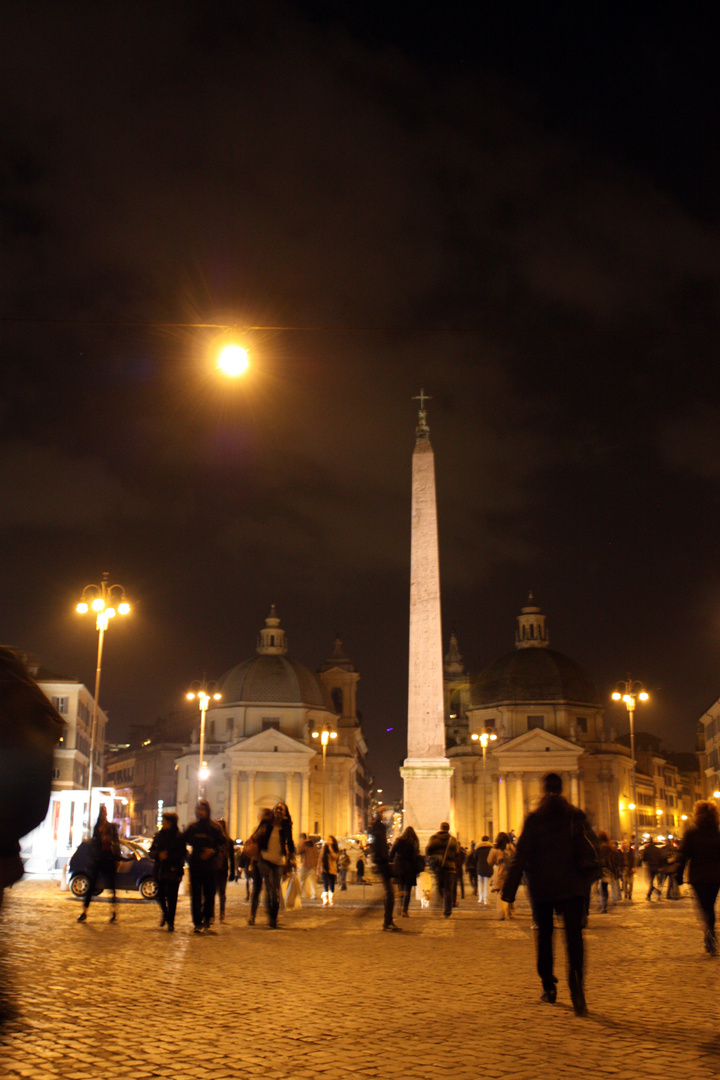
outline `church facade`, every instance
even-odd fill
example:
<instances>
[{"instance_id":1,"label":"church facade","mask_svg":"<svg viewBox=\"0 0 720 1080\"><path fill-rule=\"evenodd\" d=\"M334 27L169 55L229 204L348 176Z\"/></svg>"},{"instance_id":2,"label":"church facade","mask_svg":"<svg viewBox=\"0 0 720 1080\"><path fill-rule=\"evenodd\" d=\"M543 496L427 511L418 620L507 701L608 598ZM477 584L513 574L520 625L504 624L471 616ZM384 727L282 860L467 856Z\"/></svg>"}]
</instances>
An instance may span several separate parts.
<instances>
[{"instance_id":1,"label":"church facade","mask_svg":"<svg viewBox=\"0 0 720 1080\"><path fill-rule=\"evenodd\" d=\"M231 836L245 839L255 828L262 810L280 801L287 803L296 832L341 837L357 834L366 825L369 782L367 777L366 748L357 708L357 686L359 675L336 638L334 652L316 674L288 656L287 638L273 605L258 638L256 655L232 668L219 681L220 701L207 711L205 760L209 774L203 785L214 817L225 817ZM177 759L177 810L181 822L192 821L198 790L199 750L195 744Z\"/></svg>"},{"instance_id":2,"label":"church facade","mask_svg":"<svg viewBox=\"0 0 720 1080\"><path fill-rule=\"evenodd\" d=\"M598 691L581 667L568 657L550 649L545 617L531 595L517 619L515 649L489 665L474 682L467 676L454 634L445 661L445 692L447 755L454 769L453 784L454 826L463 844L504 831L520 832L525 817L540 801L542 777L551 770L562 776L565 796L587 811L595 830L604 829L616 841L633 836L633 799L630 749L610 731ZM660 753L644 768L636 747L636 791L638 803L638 832L682 832L696 791L692 777L686 777Z\"/></svg>"}]
</instances>

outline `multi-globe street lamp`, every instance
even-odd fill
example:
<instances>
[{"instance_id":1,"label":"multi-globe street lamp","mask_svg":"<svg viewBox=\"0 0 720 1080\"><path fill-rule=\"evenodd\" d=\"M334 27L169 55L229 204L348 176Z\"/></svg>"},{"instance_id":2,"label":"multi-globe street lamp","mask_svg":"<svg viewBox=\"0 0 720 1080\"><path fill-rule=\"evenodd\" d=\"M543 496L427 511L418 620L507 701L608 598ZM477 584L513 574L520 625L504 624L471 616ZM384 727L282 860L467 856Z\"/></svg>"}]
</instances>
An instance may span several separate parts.
<instances>
[{"instance_id":1,"label":"multi-globe street lamp","mask_svg":"<svg viewBox=\"0 0 720 1080\"><path fill-rule=\"evenodd\" d=\"M118 614L122 615L129 614L130 606L126 599L123 585L108 585L109 574L105 572L100 585L90 584L83 589L80 601L76 605L77 614L85 614L92 610L96 615L96 628L98 632L98 647L89 757L87 818L87 835L92 835L92 796L97 735L99 696L104 635L110 620Z\"/></svg>"},{"instance_id":2,"label":"multi-globe street lamp","mask_svg":"<svg viewBox=\"0 0 720 1080\"><path fill-rule=\"evenodd\" d=\"M325 723L320 729L313 729L311 733L313 739L320 739L322 750L322 831L323 839L326 838L325 824L326 784L326 754L329 741L337 738L337 731L333 729L329 723Z\"/></svg>"},{"instance_id":3,"label":"multi-globe street lamp","mask_svg":"<svg viewBox=\"0 0 720 1080\"><path fill-rule=\"evenodd\" d=\"M473 732L471 736L472 741L479 741L482 748L482 807L483 837L487 834L486 793L486 755L488 743L497 739L497 735L493 730L483 729L481 733Z\"/></svg>"},{"instance_id":4,"label":"multi-globe street lamp","mask_svg":"<svg viewBox=\"0 0 720 1080\"><path fill-rule=\"evenodd\" d=\"M649 695L640 681L631 679L629 674L627 680L618 681L616 690L612 694L612 700L617 701L621 700L625 703L628 714L630 730L630 736L632 791L633 828L636 847L638 840L636 774L634 731L634 713L637 699L644 702L649 701Z\"/></svg>"},{"instance_id":5,"label":"multi-globe street lamp","mask_svg":"<svg viewBox=\"0 0 720 1080\"><path fill-rule=\"evenodd\" d=\"M204 758L206 719L207 710L211 701L219 701L222 696L218 689L215 681L207 682L204 675L202 680L195 680L191 685L186 695L187 700L197 700L201 716L198 775L198 799L205 796L205 781L210 774Z\"/></svg>"}]
</instances>

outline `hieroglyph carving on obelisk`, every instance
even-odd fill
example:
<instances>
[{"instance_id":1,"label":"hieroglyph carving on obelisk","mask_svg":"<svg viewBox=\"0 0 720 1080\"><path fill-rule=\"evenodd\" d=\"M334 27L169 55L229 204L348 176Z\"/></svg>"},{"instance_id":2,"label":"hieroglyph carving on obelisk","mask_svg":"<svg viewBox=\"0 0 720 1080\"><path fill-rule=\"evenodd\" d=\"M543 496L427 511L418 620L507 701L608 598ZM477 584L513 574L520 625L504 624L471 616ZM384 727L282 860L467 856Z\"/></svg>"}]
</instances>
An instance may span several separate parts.
<instances>
[{"instance_id":1,"label":"hieroglyph carving on obelisk","mask_svg":"<svg viewBox=\"0 0 720 1080\"><path fill-rule=\"evenodd\" d=\"M404 783L404 823L413 827L422 841L438 830L441 821L450 821L452 768L445 754L445 732L439 558L434 458L424 404L429 398L421 391L419 417L412 463L412 503L408 707L408 755L401 770Z\"/></svg>"}]
</instances>

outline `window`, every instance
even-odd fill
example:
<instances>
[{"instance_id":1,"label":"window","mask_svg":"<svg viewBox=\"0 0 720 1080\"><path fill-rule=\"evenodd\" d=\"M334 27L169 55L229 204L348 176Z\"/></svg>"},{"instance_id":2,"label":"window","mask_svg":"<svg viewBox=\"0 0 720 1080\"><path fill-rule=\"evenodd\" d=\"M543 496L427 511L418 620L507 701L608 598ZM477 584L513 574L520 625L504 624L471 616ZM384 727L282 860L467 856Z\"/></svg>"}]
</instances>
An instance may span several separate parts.
<instances>
[{"instance_id":1,"label":"window","mask_svg":"<svg viewBox=\"0 0 720 1080\"><path fill-rule=\"evenodd\" d=\"M53 696L51 700L53 705L59 714L66 716L68 713L68 696Z\"/></svg>"},{"instance_id":2,"label":"window","mask_svg":"<svg viewBox=\"0 0 720 1080\"><path fill-rule=\"evenodd\" d=\"M544 729L544 715L528 715L527 720L528 730L537 729Z\"/></svg>"},{"instance_id":3,"label":"window","mask_svg":"<svg viewBox=\"0 0 720 1080\"><path fill-rule=\"evenodd\" d=\"M52 778L56 780L60 779L60 769L55 767L52 771Z\"/></svg>"},{"instance_id":4,"label":"window","mask_svg":"<svg viewBox=\"0 0 720 1080\"><path fill-rule=\"evenodd\" d=\"M577 731L587 734L588 728L588 722L587 717L580 717L580 716L576 718L576 723Z\"/></svg>"},{"instance_id":5,"label":"window","mask_svg":"<svg viewBox=\"0 0 720 1080\"><path fill-rule=\"evenodd\" d=\"M341 715L343 714L344 700L343 692L341 688L337 687L332 690L331 694L334 710Z\"/></svg>"}]
</instances>

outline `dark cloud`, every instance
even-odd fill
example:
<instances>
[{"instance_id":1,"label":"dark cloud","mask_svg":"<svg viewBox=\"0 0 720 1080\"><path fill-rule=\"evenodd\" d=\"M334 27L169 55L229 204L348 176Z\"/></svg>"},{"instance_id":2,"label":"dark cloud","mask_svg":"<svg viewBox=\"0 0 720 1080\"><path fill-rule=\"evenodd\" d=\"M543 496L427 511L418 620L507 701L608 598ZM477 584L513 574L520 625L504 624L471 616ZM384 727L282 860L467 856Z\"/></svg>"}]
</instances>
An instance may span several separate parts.
<instances>
[{"instance_id":1,"label":"dark cloud","mask_svg":"<svg viewBox=\"0 0 720 1080\"><path fill-rule=\"evenodd\" d=\"M0 636L75 668L80 641L71 624L48 621L43 604L71 604L72 585L108 566L143 598L137 640L122 639L134 678L116 685L118 722L150 717L173 703L181 673L200 661L226 668L249 652L268 604L277 601L297 658L318 664L343 626L359 669L370 734L389 716L402 732L406 649L413 394L425 387L437 463L444 609L475 669L511 645L515 609L534 586L563 646L603 681L629 662L665 669L676 639L648 633L647 626L702 623L714 588L709 537L695 535L682 588L674 571L695 504L717 481L716 392L713 383L720 261L716 223L679 194L659 156L631 154L622 109L605 116L573 57L549 74L525 35L517 48L531 60L520 73L502 34L494 45L448 19L433 49L423 18L409 30L334 6L277 3L250 9L177 3L169 6L6 5L0 71L0 241L4 264L0 461L3 476L2 553L16 580L4 584ZM191 321L308 328L248 334L255 366L243 387L219 386L206 355L213 332L156 325ZM593 120L579 133L554 98L573 71ZM682 713L686 744L695 718L680 677L667 694L666 715ZM34 583L35 616L25 613L16 579ZM643 625L615 595L630 592L644 614ZM709 667L695 657L686 665L706 672L705 696L715 694Z\"/></svg>"}]
</instances>

